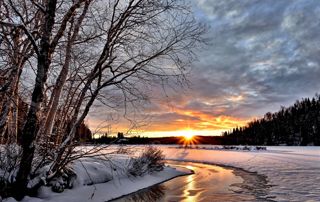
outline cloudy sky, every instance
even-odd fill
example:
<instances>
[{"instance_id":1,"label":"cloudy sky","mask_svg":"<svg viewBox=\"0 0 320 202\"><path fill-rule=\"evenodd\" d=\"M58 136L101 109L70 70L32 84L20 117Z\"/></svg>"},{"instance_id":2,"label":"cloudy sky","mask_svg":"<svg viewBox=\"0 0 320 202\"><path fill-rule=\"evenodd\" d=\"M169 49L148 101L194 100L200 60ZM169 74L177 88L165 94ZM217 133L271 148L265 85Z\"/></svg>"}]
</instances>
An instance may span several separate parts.
<instances>
[{"instance_id":1,"label":"cloudy sky","mask_svg":"<svg viewBox=\"0 0 320 202\"><path fill-rule=\"evenodd\" d=\"M152 136L173 135L181 135L186 130L192 130L194 134L203 135L218 135L223 131L238 125L243 125L251 119L263 116L268 111L275 112L282 106L288 106L298 99L314 96L320 89L320 0L200 0L192 2L196 18L210 26L208 34L210 41L209 45L203 50L198 52L199 58L194 64L189 76L191 83L190 88L181 93L171 94L168 102L161 100L154 100L144 111L152 117L150 124L145 129L144 135Z\"/></svg>"}]
</instances>

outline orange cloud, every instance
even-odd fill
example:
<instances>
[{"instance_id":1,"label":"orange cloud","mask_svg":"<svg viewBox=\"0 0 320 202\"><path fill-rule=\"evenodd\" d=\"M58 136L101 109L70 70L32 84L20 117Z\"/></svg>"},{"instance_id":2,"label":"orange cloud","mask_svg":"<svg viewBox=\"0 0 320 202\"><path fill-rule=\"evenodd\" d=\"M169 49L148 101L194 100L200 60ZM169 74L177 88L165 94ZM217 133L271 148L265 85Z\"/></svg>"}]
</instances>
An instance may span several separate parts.
<instances>
[{"instance_id":1,"label":"orange cloud","mask_svg":"<svg viewBox=\"0 0 320 202\"><path fill-rule=\"evenodd\" d=\"M136 135L138 130L144 132L139 135L148 136L179 136L184 133L185 130L192 130L194 135L220 135L224 131L231 129L238 126L244 126L250 119L239 118L229 115L224 115L225 106L215 106L205 105L207 106L211 106L204 109L200 107L187 107L188 102L180 105L175 104L175 107L171 106L166 103L157 102L156 110L148 109L145 113L151 116L151 121L147 123L142 127L132 130ZM111 132L115 134L120 131L126 133L131 126L123 120L117 120L112 126ZM243 101L244 97L242 95L238 96L230 97L230 101L235 102ZM99 125L97 120L90 120L89 123L90 128L93 128ZM103 127L100 130L101 133L109 132L111 128Z\"/></svg>"},{"instance_id":2,"label":"orange cloud","mask_svg":"<svg viewBox=\"0 0 320 202\"><path fill-rule=\"evenodd\" d=\"M169 122L165 120L161 120L154 122L147 128L148 134L152 134L152 131L156 131L157 133L162 132L176 131L177 134L182 133L178 131L183 131L187 128L197 132L194 133L209 135L210 131L212 131L212 134L216 135L216 132L219 131L219 132L231 129L238 126L242 126L246 124L249 120L245 119L242 119L230 116L223 115L215 116L211 114L198 111L194 111L190 110L188 111L181 109L176 109L174 112L178 115L182 115L186 117L184 119L178 118Z\"/></svg>"}]
</instances>

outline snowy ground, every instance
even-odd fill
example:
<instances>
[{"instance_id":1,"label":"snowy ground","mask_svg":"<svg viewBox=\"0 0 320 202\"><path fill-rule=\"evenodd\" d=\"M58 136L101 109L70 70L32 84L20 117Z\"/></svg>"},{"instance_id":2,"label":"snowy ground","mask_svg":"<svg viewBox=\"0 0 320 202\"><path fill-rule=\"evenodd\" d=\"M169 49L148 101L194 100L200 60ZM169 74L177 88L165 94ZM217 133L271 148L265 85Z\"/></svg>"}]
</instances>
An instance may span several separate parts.
<instances>
[{"instance_id":1,"label":"snowy ground","mask_svg":"<svg viewBox=\"0 0 320 202\"><path fill-rule=\"evenodd\" d=\"M182 171L176 170L172 168L166 167L163 171L141 177L130 178L124 177L120 178L116 178L106 183L95 184L95 186L83 186L75 188L70 190L66 190L62 193L54 193L50 192L47 196L42 196L42 198L35 198L25 197L24 202L85 202L89 201L96 202L102 202L117 198L150 186L162 182L180 175L186 174Z\"/></svg>"},{"instance_id":2,"label":"snowy ground","mask_svg":"<svg viewBox=\"0 0 320 202\"><path fill-rule=\"evenodd\" d=\"M120 155L109 155L110 162L106 162L95 158L88 158L76 161L72 166L77 174L77 178L73 184L75 186L71 189L66 189L61 193L56 193L52 192L50 187L41 187L38 198L26 196L21 202L85 202L89 201L96 202L102 202L117 198L128 194L171 179L178 176L190 174L192 171L181 168L173 168L165 166L163 171L143 175L142 177L137 177L129 176L126 169L130 160L128 155L118 154ZM16 200L12 198L8 198L3 200L6 202L16 202Z\"/></svg>"},{"instance_id":3,"label":"snowy ground","mask_svg":"<svg viewBox=\"0 0 320 202\"><path fill-rule=\"evenodd\" d=\"M178 148L178 146L157 146L164 151L167 159L174 160L197 162L237 167L266 176L268 180L268 184L272 185L268 197L276 201L320 201L320 147L267 147L267 150L252 151L244 150L224 150L215 146L201 145L196 148L190 149ZM52 193L48 187L42 188L39 198L35 198L25 197L23 202L72 201L76 202L89 201L97 202L110 200L136 191L167 180L177 176L186 174L187 170L177 170L166 166L163 171L141 177L128 177L127 173L121 170L128 162L128 156L122 155L115 155L111 164L106 164L95 159L85 159L81 162L75 163L74 167L79 175L76 181L74 189L67 189L62 193ZM3 201L8 202L16 201L10 198ZM144 146L136 146L135 149Z\"/></svg>"},{"instance_id":4,"label":"snowy ground","mask_svg":"<svg viewBox=\"0 0 320 202\"><path fill-rule=\"evenodd\" d=\"M166 155L167 159L185 161L199 162L237 167L263 175L267 176L270 185L274 185L270 189L269 196L274 198L275 201L320 201L320 147L267 147L267 151L233 151L219 150L197 149L181 149L170 146L160 146Z\"/></svg>"}]
</instances>

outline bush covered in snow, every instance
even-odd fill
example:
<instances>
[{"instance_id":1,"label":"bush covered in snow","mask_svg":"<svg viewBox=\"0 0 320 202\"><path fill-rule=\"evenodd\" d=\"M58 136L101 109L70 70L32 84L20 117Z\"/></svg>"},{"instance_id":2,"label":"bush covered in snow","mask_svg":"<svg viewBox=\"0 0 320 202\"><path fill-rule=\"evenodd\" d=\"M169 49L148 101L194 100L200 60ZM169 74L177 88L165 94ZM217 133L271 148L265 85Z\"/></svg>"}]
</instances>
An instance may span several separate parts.
<instances>
[{"instance_id":1,"label":"bush covered in snow","mask_svg":"<svg viewBox=\"0 0 320 202\"><path fill-rule=\"evenodd\" d=\"M165 156L163 155L162 151L154 147L149 147L145 149L144 150L137 158L133 158L130 163L129 166L128 173L133 176L141 176L147 173L150 173L163 170L164 166L164 160Z\"/></svg>"},{"instance_id":2,"label":"bush covered in snow","mask_svg":"<svg viewBox=\"0 0 320 202\"><path fill-rule=\"evenodd\" d=\"M46 184L47 186L51 186L52 191L55 192L60 193L64 191L64 189L71 189L74 185L74 181L76 180L77 176L77 175L72 167L67 166L59 172L55 177Z\"/></svg>"},{"instance_id":3,"label":"bush covered in snow","mask_svg":"<svg viewBox=\"0 0 320 202\"><path fill-rule=\"evenodd\" d=\"M149 173L164 170L164 156L161 150L153 147L149 147L143 150L137 157L133 157L135 152L131 147L120 147L118 148L111 148L98 154L86 157L82 157L73 161L69 162L64 166L60 168L57 172L53 173L49 170L53 162L45 162L37 165L42 165L39 167L33 167L28 184L29 189L28 190L27 195L32 196L41 196L45 197L49 194L53 192L59 193L63 192L67 189L71 189L89 185L93 185L107 182L115 178L128 177L128 173L131 176L142 176ZM5 198L12 196L14 191L13 184L14 186L17 170L17 158L19 158L20 150L18 146L9 148L1 147L0 157L0 197ZM37 157L36 160L41 159Z\"/></svg>"}]
</instances>

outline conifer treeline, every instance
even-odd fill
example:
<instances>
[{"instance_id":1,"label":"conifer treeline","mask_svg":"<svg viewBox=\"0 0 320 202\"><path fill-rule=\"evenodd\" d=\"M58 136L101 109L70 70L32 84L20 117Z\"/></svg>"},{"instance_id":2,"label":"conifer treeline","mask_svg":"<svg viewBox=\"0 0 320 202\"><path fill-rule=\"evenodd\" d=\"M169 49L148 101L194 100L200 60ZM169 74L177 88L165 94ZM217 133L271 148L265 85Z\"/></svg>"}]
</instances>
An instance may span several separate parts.
<instances>
[{"instance_id":1,"label":"conifer treeline","mask_svg":"<svg viewBox=\"0 0 320 202\"><path fill-rule=\"evenodd\" d=\"M266 113L263 118L249 122L247 126L234 128L233 130L223 133L223 136L234 144L266 145L280 145L284 144L289 145L320 145L320 95L318 93L313 99L306 98L296 102L293 106L287 108L283 107L276 113Z\"/></svg>"}]
</instances>

